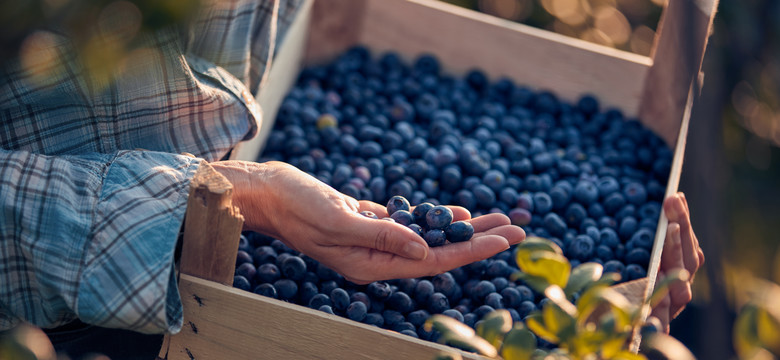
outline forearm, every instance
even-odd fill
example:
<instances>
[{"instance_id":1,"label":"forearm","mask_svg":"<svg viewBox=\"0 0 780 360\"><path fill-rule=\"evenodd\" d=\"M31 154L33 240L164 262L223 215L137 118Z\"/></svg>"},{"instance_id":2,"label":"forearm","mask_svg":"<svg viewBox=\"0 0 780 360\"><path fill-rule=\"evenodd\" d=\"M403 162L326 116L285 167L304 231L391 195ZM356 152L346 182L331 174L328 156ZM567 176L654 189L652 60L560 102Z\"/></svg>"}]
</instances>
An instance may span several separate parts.
<instances>
[{"instance_id":1,"label":"forearm","mask_svg":"<svg viewBox=\"0 0 780 360\"><path fill-rule=\"evenodd\" d=\"M32 154L28 152L0 150L0 203L3 214L0 248L0 299L3 314L1 328L8 328L21 318L42 327L51 327L79 317L82 321L107 327L122 327L144 332L178 331L181 322L180 305L172 271L175 244L186 206L189 183L201 160L177 155L149 152L127 152L55 157Z\"/></svg>"}]
</instances>

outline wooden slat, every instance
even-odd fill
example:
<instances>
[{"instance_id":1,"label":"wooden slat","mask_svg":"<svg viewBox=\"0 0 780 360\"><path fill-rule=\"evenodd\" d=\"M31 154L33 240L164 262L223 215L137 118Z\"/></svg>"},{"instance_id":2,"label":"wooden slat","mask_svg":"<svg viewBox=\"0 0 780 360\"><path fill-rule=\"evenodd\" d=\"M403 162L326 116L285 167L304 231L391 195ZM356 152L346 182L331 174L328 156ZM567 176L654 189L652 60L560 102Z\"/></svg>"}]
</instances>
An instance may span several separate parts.
<instances>
[{"instance_id":1,"label":"wooden slat","mask_svg":"<svg viewBox=\"0 0 780 360\"><path fill-rule=\"evenodd\" d=\"M232 198L233 186L228 180L205 162L192 179L185 220L185 228L180 266L180 272L225 284L232 284L239 238L244 219L240 214L238 208L232 205Z\"/></svg>"},{"instance_id":2,"label":"wooden slat","mask_svg":"<svg viewBox=\"0 0 780 360\"><path fill-rule=\"evenodd\" d=\"M465 353L443 345L417 339L304 307L283 302L182 274L180 281L180 291L184 306L184 327L180 334L172 337L167 360L246 359L432 359L441 351L458 352L466 359L485 359L473 354Z\"/></svg>"},{"instance_id":3,"label":"wooden slat","mask_svg":"<svg viewBox=\"0 0 780 360\"><path fill-rule=\"evenodd\" d=\"M276 115L282 101L295 83L301 68L314 0L306 0L301 5L298 15L288 29L283 43L279 45L266 83L255 96L261 108L263 117L258 134L255 138L238 144L231 154L231 159L255 161L261 152L275 121Z\"/></svg>"},{"instance_id":4,"label":"wooden slat","mask_svg":"<svg viewBox=\"0 0 780 360\"><path fill-rule=\"evenodd\" d=\"M317 0L314 5L305 58L307 64L327 62L351 46L356 44L365 19L366 2L362 0Z\"/></svg>"},{"instance_id":5,"label":"wooden slat","mask_svg":"<svg viewBox=\"0 0 780 360\"><path fill-rule=\"evenodd\" d=\"M376 52L397 51L410 60L422 53L434 53L450 73L462 74L474 68L482 68L493 80L506 75L521 84L540 90L550 90L562 98L572 101L587 93L596 94L605 107L618 107L631 117L637 114L645 76L651 63L650 58L597 45L462 8L435 0L390 1L384 0L369 0L362 26L359 42L367 45Z\"/></svg>"},{"instance_id":6,"label":"wooden slat","mask_svg":"<svg viewBox=\"0 0 780 360\"><path fill-rule=\"evenodd\" d=\"M688 92L692 82L699 79L699 73L718 2L717 0L670 0L662 15L651 57L653 62L644 85L644 92L640 106L640 117L649 127L663 138L671 148L677 138L680 122L685 111Z\"/></svg>"}]
</instances>

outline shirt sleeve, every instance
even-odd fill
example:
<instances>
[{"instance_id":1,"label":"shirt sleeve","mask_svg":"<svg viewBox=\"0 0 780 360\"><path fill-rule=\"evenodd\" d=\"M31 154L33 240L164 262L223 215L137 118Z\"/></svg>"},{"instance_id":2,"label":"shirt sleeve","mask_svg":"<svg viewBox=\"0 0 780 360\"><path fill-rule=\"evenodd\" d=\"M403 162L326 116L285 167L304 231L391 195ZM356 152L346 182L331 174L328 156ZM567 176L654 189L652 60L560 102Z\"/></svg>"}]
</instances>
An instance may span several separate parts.
<instances>
[{"instance_id":1,"label":"shirt sleeve","mask_svg":"<svg viewBox=\"0 0 780 360\"><path fill-rule=\"evenodd\" d=\"M0 209L3 219L0 223L0 329L11 328L20 318L42 327L53 327L78 318L85 322L105 327L129 329L145 333L178 332L182 324L181 302L175 277L173 260L176 243L185 212L190 182L203 160L188 156L148 151L121 151L111 154L91 154L75 156L45 156L23 151L0 150Z\"/></svg>"}]
</instances>

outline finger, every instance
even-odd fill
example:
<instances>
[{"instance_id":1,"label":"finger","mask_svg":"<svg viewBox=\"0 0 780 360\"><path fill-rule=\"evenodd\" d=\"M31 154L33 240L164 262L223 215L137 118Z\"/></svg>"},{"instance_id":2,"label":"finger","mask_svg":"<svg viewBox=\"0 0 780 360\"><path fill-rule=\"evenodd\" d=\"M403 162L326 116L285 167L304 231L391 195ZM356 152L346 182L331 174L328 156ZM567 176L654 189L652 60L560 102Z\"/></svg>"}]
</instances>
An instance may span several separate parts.
<instances>
[{"instance_id":1,"label":"finger","mask_svg":"<svg viewBox=\"0 0 780 360\"><path fill-rule=\"evenodd\" d=\"M342 227L343 233L338 245L343 246L358 246L398 255L408 259L421 260L427 258L429 249L424 239L406 226L393 222L368 218L358 214L353 214L352 219L353 223Z\"/></svg>"},{"instance_id":2,"label":"finger","mask_svg":"<svg viewBox=\"0 0 780 360\"><path fill-rule=\"evenodd\" d=\"M683 248L681 243L680 226L676 223L671 223L668 228L661 261L661 267L666 272L678 268L684 268L684 263ZM668 315L670 320L676 317L692 299L692 293L689 281L685 281L670 283L668 298L670 298L670 303L668 306Z\"/></svg>"},{"instance_id":3,"label":"finger","mask_svg":"<svg viewBox=\"0 0 780 360\"><path fill-rule=\"evenodd\" d=\"M491 213L493 214L488 214L471 219L470 222L474 228L475 233L483 232L493 228L506 225L510 225L511 223L509 219L506 215L497 213Z\"/></svg>"},{"instance_id":4,"label":"finger","mask_svg":"<svg viewBox=\"0 0 780 360\"><path fill-rule=\"evenodd\" d=\"M520 227L512 225L502 225L495 227L491 228L483 232L475 233L473 238L484 236L496 235L500 236L504 238L509 242L510 246L518 243L525 239L525 234L524 230Z\"/></svg>"},{"instance_id":5,"label":"finger","mask_svg":"<svg viewBox=\"0 0 780 360\"><path fill-rule=\"evenodd\" d=\"M670 222L675 222L679 224L683 261L685 265L684 268L693 274L698 270L699 266L698 246L692 230L688 212L686 210L681 196L677 194L664 201L664 209Z\"/></svg>"},{"instance_id":6,"label":"finger","mask_svg":"<svg viewBox=\"0 0 780 360\"><path fill-rule=\"evenodd\" d=\"M506 238L498 235L488 234L475 236L471 240L437 247L431 248L428 256L425 260L395 267L398 272L397 277L402 278L428 276L437 274L484 259L488 258L500 252L508 249L510 245Z\"/></svg>"},{"instance_id":7,"label":"finger","mask_svg":"<svg viewBox=\"0 0 780 360\"><path fill-rule=\"evenodd\" d=\"M669 310L670 299L668 295L652 310L651 316L656 318L660 321L662 330L668 334L670 329L669 325L671 320Z\"/></svg>"},{"instance_id":8,"label":"finger","mask_svg":"<svg viewBox=\"0 0 780 360\"><path fill-rule=\"evenodd\" d=\"M466 220L471 219L471 215L470 211L463 207L457 206L448 205L447 207L451 209L453 213L453 221L462 221Z\"/></svg>"}]
</instances>

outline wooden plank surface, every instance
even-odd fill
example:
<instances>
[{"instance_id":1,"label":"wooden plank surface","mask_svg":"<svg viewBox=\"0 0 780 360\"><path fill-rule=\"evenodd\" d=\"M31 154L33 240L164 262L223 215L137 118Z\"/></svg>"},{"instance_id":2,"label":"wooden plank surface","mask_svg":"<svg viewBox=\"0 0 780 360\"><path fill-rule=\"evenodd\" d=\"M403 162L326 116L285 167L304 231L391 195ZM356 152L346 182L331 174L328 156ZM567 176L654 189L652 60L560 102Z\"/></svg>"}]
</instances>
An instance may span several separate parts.
<instances>
[{"instance_id":1,"label":"wooden plank surface","mask_svg":"<svg viewBox=\"0 0 780 360\"><path fill-rule=\"evenodd\" d=\"M441 351L459 352L465 359L486 359L447 346L417 339L304 307L279 301L187 275L182 275L180 281L180 291L184 307L184 326L181 333L170 338L170 347L166 358L170 360L247 359L432 359Z\"/></svg>"},{"instance_id":2,"label":"wooden plank surface","mask_svg":"<svg viewBox=\"0 0 780 360\"><path fill-rule=\"evenodd\" d=\"M255 161L262 150L265 142L273 127L277 113L282 101L294 84L300 72L303 59L309 26L314 0L305 0L301 5L298 15L288 29L283 43L278 46L266 84L255 96L262 111L262 119L257 136L250 140L239 143L231 154L231 159Z\"/></svg>"},{"instance_id":3,"label":"wooden plank surface","mask_svg":"<svg viewBox=\"0 0 780 360\"><path fill-rule=\"evenodd\" d=\"M232 205L232 198L233 186L228 180L205 162L192 179L185 220L185 226L180 267L180 272L221 283L232 285L239 238L244 219L240 214L238 208Z\"/></svg>"},{"instance_id":4,"label":"wooden plank surface","mask_svg":"<svg viewBox=\"0 0 780 360\"><path fill-rule=\"evenodd\" d=\"M718 0L670 0L662 15L652 54L653 63L647 75L639 114L645 123L665 140L670 147L674 145L686 105L692 81L696 80L698 88L699 73L717 7Z\"/></svg>"},{"instance_id":5,"label":"wooden plank surface","mask_svg":"<svg viewBox=\"0 0 780 360\"><path fill-rule=\"evenodd\" d=\"M320 63L332 60L336 56L357 43L365 18L366 0L316 0L312 13L309 36L307 40L306 63Z\"/></svg>"},{"instance_id":6,"label":"wooden plank surface","mask_svg":"<svg viewBox=\"0 0 780 360\"><path fill-rule=\"evenodd\" d=\"M380 0L369 0L358 41L367 45L376 52L395 50L410 60L423 53L433 53L438 57L447 71L456 74L463 74L473 68L481 68L494 80L504 75L535 89L548 90L567 100L576 100L584 93L595 93L604 106L621 108L629 117L637 115L645 77L651 63L650 58L597 45L440 2L431 0L394 1Z\"/></svg>"}]
</instances>

